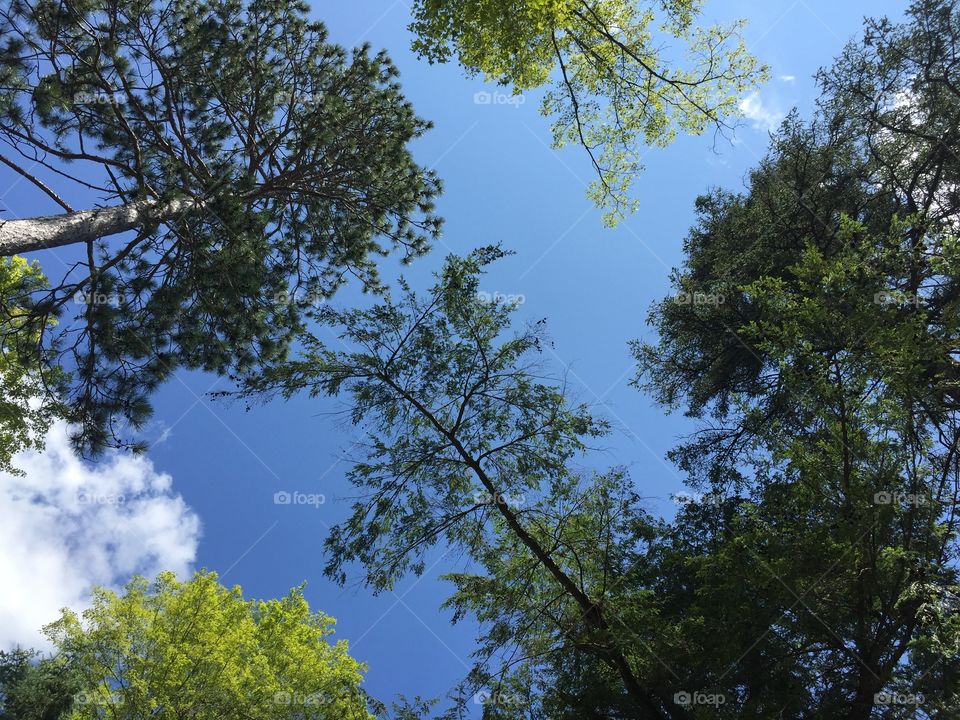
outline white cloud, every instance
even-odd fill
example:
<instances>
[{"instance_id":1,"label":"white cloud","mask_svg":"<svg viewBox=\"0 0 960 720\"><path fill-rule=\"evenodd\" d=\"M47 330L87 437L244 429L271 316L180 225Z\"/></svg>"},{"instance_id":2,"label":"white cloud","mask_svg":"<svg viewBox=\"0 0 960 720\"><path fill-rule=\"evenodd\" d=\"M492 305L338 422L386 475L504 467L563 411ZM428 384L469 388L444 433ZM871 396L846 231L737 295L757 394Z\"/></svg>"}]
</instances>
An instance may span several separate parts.
<instances>
[{"instance_id":1,"label":"white cloud","mask_svg":"<svg viewBox=\"0 0 960 720\"><path fill-rule=\"evenodd\" d=\"M0 473L0 649L15 645L47 647L39 628L57 618L61 608L85 609L92 585L119 587L136 573L151 576L165 568L184 575L190 571L195 558L200 532L199 518L171 488L172 477L156 470L148 458L113 452L94 466L79 459L71 451L65 426L59 423L50 431L44 453L29 451L15 456L14 465L26 473L21 477Z\"/></svg>"},{"instance_id":2,"label":"white cloud","mask_svg":"<svg viewBox=\"0 0 960 720\"><path fill-rule=\"evenodd\" d=\"M796 76L792 75L784 74L786 75L779 75L777 79L784 83L794 84L796 80Z\"/></svg>"},{"instance_id":3,"label":"white cloud","mask_svg":"<svg viewBox=\"0 0 960 720\"><path fill-rule=\"evenodd\" d=\"M742 99L739 104L739 108L744 117L751 121L754 129L770 132L777 129L784 118L784 114L765 105L758 92L753 91Z\"/></svg>"}]
</instances>

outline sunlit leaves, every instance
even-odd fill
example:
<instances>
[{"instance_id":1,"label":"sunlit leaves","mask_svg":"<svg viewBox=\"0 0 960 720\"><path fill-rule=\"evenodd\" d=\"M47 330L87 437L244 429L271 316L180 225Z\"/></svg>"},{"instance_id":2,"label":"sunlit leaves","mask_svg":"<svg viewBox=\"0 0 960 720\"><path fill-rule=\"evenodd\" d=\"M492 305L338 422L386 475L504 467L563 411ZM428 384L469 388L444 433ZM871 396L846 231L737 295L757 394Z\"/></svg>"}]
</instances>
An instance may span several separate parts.
<instances>
[{"instance_id":1,"label":"sunlit leaves","mask_svg":"<svg viewBox=\"0 0 960 720\"><path fill-rule=\"evenodd\" d=\"M609 0L588 3L582 0L418 0L414 4L414 49L433 63L455 59L469 72L513 88L515 94L549 85L540 110L553 119L553 144L558 147L573 143L585 147L597 176L588 189L589 198L605 210L604 221L612 226L637 207L639 201L628 192L642 165L641 155L645 147L663 147L671 142L678 131L700 134L710 127L722 127L727 119L737 115L740 95L766 77L766 72L748 52L740 37L742 22L700 29L693 23L701 10L696 0L671 0L661 3Z\"/></svg>"},{"instance_id":2,"label":"sunlit leaves","mask_svg":"<svg viewBox=\"0 0 960 720\"><path fill-rule=\"evenodd\" d=\"M80 688L75 696L71 720L91 720L107 716L173 718L189 716L201 720L265 720L277 718L308 718L312 720L340 720L344 718L369 718L365 697L359 688L365 667L349 656L345 641L331 642L333 619L323 614L311 612L300 588L283 598L266 601L245 600L239 588L220 585L215 574L201 573L183 582L167 572L151 584L142 578L131 581L120 595L107 590L96 590L92 607L79 616L68 610L45 630L57 649L79 676Z\"/></svg>"},{"instance_id":3,"label":"sunlit leaves","mask_svg":"<svg viewBox=\"0 0 960 720\"><path fill-rule=\"evenodd\" d=\"M22 449L41 446L44 435L58 409L58 402L46 394L46 387L58 391L62 376L55 368L44 373L39 349L40 329L31 321L29 308L33 294L47 288L47 281L37 264L17 256L0 259L0 471L16 471L10 464L11 456Z\"/></svg>"}]
</instances>

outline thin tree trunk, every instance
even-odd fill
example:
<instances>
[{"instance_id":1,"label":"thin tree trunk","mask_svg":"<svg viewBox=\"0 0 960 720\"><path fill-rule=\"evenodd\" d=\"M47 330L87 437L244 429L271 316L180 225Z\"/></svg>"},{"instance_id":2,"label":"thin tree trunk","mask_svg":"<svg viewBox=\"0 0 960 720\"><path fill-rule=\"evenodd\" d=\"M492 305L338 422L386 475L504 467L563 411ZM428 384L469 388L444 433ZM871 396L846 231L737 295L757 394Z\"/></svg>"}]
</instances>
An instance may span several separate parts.
<instances>
[{"instance_id":1,"label":"thin tree trunk","mask_svg":"<svg viewBox=\"0 0 960 720\"><path fill-rule=\"evenodd\" d=\"M854 699L845 720L869 720L876 705L876 694L880 692L883 686L882 682L876 678L875 668L861 668L859 681Z\"/></svg>"},{"instance_id":2,"label":"thin tree trunk","mask_svg":"<svg viewBox=\"0 0 960 720\"><path fill-rule=\"evenodd\" d=\"M476 457L467 451L454 432L445 427L437 418L431 410L402 388L389 376L384 373L377 373L375 377L388 385L415 408L419 413L445 437L493 498L497 499L494 504L512 531L554 578L565 592L572 598L581 609L585 622L593 628L608 634L612 631L599 605L583 592L555 561L551 555L534 537L529 534L515 514L500 500L501 494ZM671 718L682 720L688 716L682 706L666 704L666 711L659 708L656 694L641 684L621 651L612 647L609 652L594 655L611 664L620 676L627 692L645 712L645 718L656 720Z\"/></svg>"},{"instance_id":3,"label":"thin tree trunk","mask_svg":"<svg viewBox=\"0 0 960 720\"><path fill-rule=\"evenodd\" d=\"M160 203L153 199L144 199L121 205L61 214L6 221L0 220L0 257L95 240L130 230L151 222L162 222L196 206L198 201L191 198L179 198Z\"/></svg>"}]
</instances>

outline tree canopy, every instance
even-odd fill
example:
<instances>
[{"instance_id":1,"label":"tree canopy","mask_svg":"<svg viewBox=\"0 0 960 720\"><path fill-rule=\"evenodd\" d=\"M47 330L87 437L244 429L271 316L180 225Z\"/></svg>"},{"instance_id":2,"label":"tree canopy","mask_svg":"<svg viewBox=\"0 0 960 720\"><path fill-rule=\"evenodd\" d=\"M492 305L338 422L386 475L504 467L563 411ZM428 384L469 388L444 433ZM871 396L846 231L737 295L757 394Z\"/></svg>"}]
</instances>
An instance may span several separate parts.
<instances>
[{"instance_id":1,"label":"tree canopy","mask_svg":"<svg viewBox=\"0 0 960 720\"><path fill-rule=\"evenodd\" d=\"M456 59L468 72L513 88L517 94L549 85L541 106L542 113L553 118L553 146L581 145L588 154L596 175L588 190L589 197L605 210L604 221L613 226L639 205L628 189L642 167L641 155L646 146L662 147L670 143L679 131L699 134L710 128L721 130L738 114L741 95L766 78L766 69L750 54L740 36L743 21L709 27L698 27L701 0L603 0L599 2L572 0L414 0L411 30L415 33L414 50L433 63Z\"/></svg>"},{"instance_id":2,"label":"tree canopy","mask_svg":"<svg viewBox=\"0 0 960 720\"><path fill-rule=\"evenodd\" d=\"M307 19L305 3L274 0L177 0L173 2L94 0L17 0L0 8L0 126L1 162L28 181L62 213L0 223L0 254L8 255L63 245L78 245L66 275L30 298L27 330L39 336L45 361L34 373L43 376L58 366L72 374L67 403L82 447L95 449L125 442L150 414L149 393L179 366L222 372L281 357L302 325L302 306L328 298L351 276L367 289L380 289L376 259L395 249L405 261L424 253L440 227L432 208L439 181L411 158L407 144L428 129L399 91L396 69L384 53L371 54L365 46L350 52L328 42L325 27ZM76 196L88 203L93 196L97 207L73 208Z\"/></svg>"},{"instance_id":3,"label":"tree canopy","mask_svg":"<svg viewBox=\"0 0 960 720\"><path fill-rule=\"evenodd\" d=\"M947 717L957 712L957 577L958 429L955 358L958 338L957 159L952 149L960 123L960 98L955 87L960 16L953 2L924 0L911 6L909 22L869 21L862 41L849 46L834 66L819 75L823 94L813 121L789 118L743 194L715 192L698 201L699 221L687 240L687 261L674 277L676 295L655 307L650 318L659 331L659 343L633 345L642 371L637 381L668 407L679 407L704 422L703 430L673 452L700 490L736 499L736 510L715 511L712 532L702 517L676 537L673 549L697 548L698 564L723 596L703 592L733 617L747 609L769 629L758 646L776 672L770 688L795 688L769 697L798 716L813 707L827 717ZM723 295L723 303L676 302L688 294ZM739 589L725 578L733 571L752 580Z\"/></svg>"},{"instance_id":4,"label":"tree canopy","mask_svg":"<svg viewBox=\"0 0 960 720\"><path fill-rule=\"evenodd\" d=\"M637 485L622 469L589 470L588 452L607 427L542 368L543 322L516 328L510 300L478 296L479 275L504 252L488 247L465 257L450 256L426 295L404 286L401 295L365 310L319 309L315 319L339 330L345 350L310 340L301 361L249 379L249 395L303 392L347 396L367 450L348 476L362 492L352 515L328 537L329 574L342 582L348 562L359 561L370 586L383 590L405 572L423 572L426 549L445 542L465 554L464 568L448 576L454 587L449 606L483 624L472 682L489 694L483 717L662 718L953 717L960 709L960 583L956 573L960 430L955 357L959 333L956 157L951 149L960 118L956 81L960 16L953 2L926 0L913 4L908 22L869 21L864 36L818 77L824 92L813 120L788 118L742 194L714 191L697 201L699 220L687 239L685 264L674 273L674 294L651 309L658 341L632 344L640 368L635 383L668 408L681 408L701 426L671 453L695 491L672 520L648 514Z\"/></svg>"},{"instance_id":5,"label":"tree canopy","mask_svg":"<svg viewBox=\"0 0 960 720\"><path fill-rule=\"evenodd\" d=\"M489 702L490 717L512 717L517 704L532 705L535 688L517 685L515 677L490 672L490 663L514 643L523 651L537 649L535 668L571 653L597 661L629 697L631 707L652 717L673 717L675 709L665 689L642 674L634 659L635 638L622 632L624 621L610 596L622 588L620 573L628 570L635 545L649 538L653 521L645 517L622 471L596 477L577 472L572 464L607 427L538 373L536 356L544 339L542 322L510 334L514 302L478 297L479 278L487 265L505 254L490 246L463 258L449 256L433 287L422 297L405 284L399 301L387 300L369 309L339 311L327 305L316 312L317 320L339 330L347 350L330 350L317 340L308 341L301 360L272 368L247 380L243 393L254 398L279 393L343 394L351 398L351 418L364 429L366 458L355 465L348 477L363 492L348 520L332 530L327 540L327 574L343 583L345 564L360 561L370 587L384 591L406 572L423 573L426 550L442 541L458 547L481 572L452 575L457 591L449 601L459 617L473 611L488 626L473 679L504 702Z\"/></svg>"},{"instance_id":6,"label":"tree canopy","mask_svg":"<svg viewBox=\"0 0 960 720\"><path fill-rule=\"evenodd\" d=\"M345 641L330 642L334 620L323 613L311 612L300 587L283 598L266 601L245 600L239 587L227 588L219 583L215 574L202 572L183 582L166 572L151 583L140 577L132 580L121 595L104 589L95 590L92 607L79 616L66 609L61 618L45 629L57 652L38 662L23 650L4 655L0 668L0 717L12 720L79 720L109 717L140 718L194 718L208 720L300 718L314 720L368 719L367 697L360 688L365 667L349 655Z\"/></svg>"},{"instance_id":7,"label":"tree canopy","mask_svg":"<svg viewBox=\"0 0 960 720\"><path fill-rule=\"evenodd\" d=\"M624 467L603 468L593 459L608 426L542 362L546 322L517 323L518 303L478 292L484 272L507 254L499 245L448 257L425 292L402 280L393 292L380 287L371 256L389 236L412 257L435 229L432 178L410 161L405 144L424 128L400 98L385 60L358 53L350 61L286 3L173 4L170 13L143 8L147 21L129 21L122 7L80 21L71 6L17 4L7 12L22 19L5 67L13 99L0 114L11 147L32 147L61 160L81 152L115 185L101 188L116 204L93 213L33 221L36 233L56 238L65 220L96 234L112 222L138 229L122 250L92 242L80 282L48 289L37 267L13 258L0 265L0 379L26 389L0 409L0 454L30 444L54 411L32 401L65 355L47 337L59 298L69 291L126 293L115 302L85 302L78 336L94 346L72 345L83 442L102 444L115 414L137 422L146 412L144 393L177 363L227 372L250 401L274 395L346 397L360 452L347 476L358 492L348 515L326 538L326 574L341 584L357 568L370 589L391 590L400 577L424 573L429 552L440 545L457 550L461 561L446 577L455 618L473 617L481 623L474 666L464 686L476 691L484 719L953 718L960 714L960 8L955 0L915 0L906 21L868 20L864 35L818 76L822 94L812 119L793 113L776 133L742 193L714 190L700 197L670 295L652 307L653 341L630 344L638 367L633 383L665 408L683 411L698 428L670 453L692 489L674 517L655 517ZM367 718L375 709L360 689L364 667L330 641L332 619L310 612L300 588L284 599L257 603L202 572L185 583L166 573L153 584L136 578L122 595L99 590L83 619L68 611L47 629L58 654L37 664L27 652L0 656L0 713L68 717ZM650 53L652 15L630 4L419 2L414 6L419 51L438 62L456 56L468 68L521 88L540 86L559 69L560 138L590 125L598 134L580 136L582 144L632 143L639 131L661 138L757 71L742 49L721 50L726 34L704 35L707 67L721 76L665 76ZM342 158L351 189L390 198L372 224L300 166L309 157L334 157L342 139L322 123L398 121L392 140L369 147L358 125ZM263 292L306 290L326 300L349 271L384 293L365 308L340 309L328 303L263 303ZM320 101L278 100L290 50L277 27L312 59L305 77L331 84ZM125 101L87 116L76 110L72 82L86 88L115 77ZM206 98L189 81L164 78L169 64L234 83L223 97ZM694 2L666 2L667 23L683 38L689 35L697 8ZM635 169L628 154L595 162L603 174ZM203 145L151 132L141 112ZM215 165L231 178L226 190L208 186L204 166ZM65 138L97 138L100 149L66 149ZM189 41L174 35L171 17L193 22ZM414 718L430 709L416 698L399 717ZM617 203L624 185L599 190L598 199ZM230 102L265 95L268 111ZM32 66L24 48L57 50ZM42 67L55 79L18 86ZM621 116L618 103L658 98ZM347 112L358 102L372 108L364 121ZM230 19L272 19L272 25L233 24ZM616 84L640 73L645 89ZM246 135L230 113L255 120ZM142 79L144 63L156 73L156 87ZM52 137L48 150L32 128Z\"/></svg>"},{"instance_id":8,"label":"tree canopy","mask_svg":"<svg viewBox=\"0 0 960 720\"><path fill-rule=\"evenodd\" d=\"M76 671L66 663L42 657L40 653L16 647L11 651L0 651L0 720L59 720L67 715L73 706L75 694L81 689Z\"/></svg>"}]
</instances>

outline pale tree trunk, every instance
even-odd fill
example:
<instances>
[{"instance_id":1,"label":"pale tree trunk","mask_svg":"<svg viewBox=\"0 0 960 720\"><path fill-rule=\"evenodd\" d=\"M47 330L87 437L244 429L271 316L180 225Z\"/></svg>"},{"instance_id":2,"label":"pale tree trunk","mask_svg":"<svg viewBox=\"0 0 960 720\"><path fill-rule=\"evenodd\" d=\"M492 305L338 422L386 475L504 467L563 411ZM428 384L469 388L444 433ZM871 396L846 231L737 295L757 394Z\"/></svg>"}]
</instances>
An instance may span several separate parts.
<instances>
[{"instance_id":1,"label":"pale tree trunk","mask_svg":"<svg viewBox=\"0 0 960 720\"><path fill-rule=\"evenodd\" d=\"M162 222L196 206L198 201L191 198L178 198L160 203L153 199L144 199L121 205L67 213L6 221L0 220L0 258L22 253L90 241L127 231L152 222Z\"/></svg>"}]
</instances>

